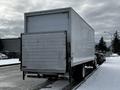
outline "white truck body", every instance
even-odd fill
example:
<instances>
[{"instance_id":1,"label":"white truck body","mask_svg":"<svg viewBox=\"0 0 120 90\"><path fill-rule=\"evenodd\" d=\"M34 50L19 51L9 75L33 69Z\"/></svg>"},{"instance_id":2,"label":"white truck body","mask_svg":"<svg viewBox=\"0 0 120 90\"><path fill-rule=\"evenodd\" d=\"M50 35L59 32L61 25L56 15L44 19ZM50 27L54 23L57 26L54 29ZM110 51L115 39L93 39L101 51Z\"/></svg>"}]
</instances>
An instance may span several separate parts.
<instances>
[{"instance_id":1,"label":"white truck body","mask_svg":"<svg viewBox=\"0 0 120 90\"><path fill-rule=\"evenodd\" d=\"M94 52L95 54L94 45L95 45L94 40L94 31L78 14L71 8L63 8L65 9L60 9L37 12L27 13L25 15L25 34L22 35L22 70L25 71L35 72L48 73L52 72L53 73L65 73L67 69L67 67L70 66L66 64L70 64L72 68L73 67L77 65L85 63L94 60Z\"/></svg>"}]
</instances>

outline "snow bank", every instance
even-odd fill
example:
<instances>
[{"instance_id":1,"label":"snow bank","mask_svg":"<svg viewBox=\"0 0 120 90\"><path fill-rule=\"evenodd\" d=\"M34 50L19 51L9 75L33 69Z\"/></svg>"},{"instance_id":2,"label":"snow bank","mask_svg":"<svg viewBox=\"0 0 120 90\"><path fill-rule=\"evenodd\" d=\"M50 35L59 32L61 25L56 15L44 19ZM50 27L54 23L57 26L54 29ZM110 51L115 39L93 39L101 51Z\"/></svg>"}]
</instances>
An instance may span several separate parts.
<instances>
[{"instance_id":1,"label":"snow bank","mask_svg":"<svg viewBox=\"0 0 120 90\"><path fill-rule=\"evenodd\" d=\"M20 63L19 59L6 59L4 60L0 60L0 66L3 65L16 64Z\"/></svg>"},{"instance_id":2,"label":"snow bank","mask_svg":"<svg viewBox=\"0 0 120 90\"><path fill-rule=\"evenodd\" d=\"M106 62L102 65L100 67L87 81L80 86L77 90L120 90L120 57L107 57L106 60Z\"/></svg>"}]
</instances>

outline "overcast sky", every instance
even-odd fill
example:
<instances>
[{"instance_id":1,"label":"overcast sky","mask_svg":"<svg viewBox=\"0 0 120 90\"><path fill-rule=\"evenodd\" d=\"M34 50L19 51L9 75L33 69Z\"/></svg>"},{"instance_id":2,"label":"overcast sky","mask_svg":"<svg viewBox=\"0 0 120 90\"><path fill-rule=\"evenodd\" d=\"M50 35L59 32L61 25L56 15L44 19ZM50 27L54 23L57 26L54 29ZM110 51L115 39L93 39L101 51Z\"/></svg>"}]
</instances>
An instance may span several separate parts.
<instances>
[{"instance_id":1,"label":"overcast sky","mask_svg":"<svg viewBox=\"0 0 120 90\"><path fill-rule=\"evenodd\" d=\"M23 25L24 19L24 12L38 11L42 10L59 8L68 7L72 7L75 11L79 13L79 15L85 19L85 21L93 27L95 31L95 36L97 42L101 36L104 36L107 41L111 40L111 36L115 31L116 30L120 31L120 1L118 0L0 0L0 37L5 38L18 37L22 31L23 33L24 31L24 23Z\"/></svg>"}]
</instances>

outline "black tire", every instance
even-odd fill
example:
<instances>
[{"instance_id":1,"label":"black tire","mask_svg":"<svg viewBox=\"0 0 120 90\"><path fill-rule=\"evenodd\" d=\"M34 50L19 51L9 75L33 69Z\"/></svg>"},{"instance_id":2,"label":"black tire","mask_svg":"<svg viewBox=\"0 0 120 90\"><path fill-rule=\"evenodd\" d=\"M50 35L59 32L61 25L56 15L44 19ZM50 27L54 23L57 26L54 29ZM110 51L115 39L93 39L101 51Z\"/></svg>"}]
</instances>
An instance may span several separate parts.
<instances>
[{"instance_id":1,"label":"black tire","mask_svg":"<svg viewBox=\"0 0 120 90\"><path fill-rule=\"evenodd\" d=\"M81 81L85 78L86 74L85 65L81 64L83 65L74 66L76 67L72 68L72 77L76 82L80 82Z\"/></svg>"},{"instance_id":2,"label":"black tire","mask_svg":"<svg viewBox=\"0 0 120 90\"><path fill-rule=\"evenodd\" d=\"M82 76L81 76L83 80L85 78L86 74L85 65L83 65L82 70Z\"/></svg>"},{"instance_id":3,"label":"black tire","mask_svg":"<svg viewBox=\"0 0 120 90\"><path fill-rule=\"evenodd\" d=\"M98 67L97 62L97 60L94 60L93 63L93 69L96 69Z\"/></svg>"}]
</instances>

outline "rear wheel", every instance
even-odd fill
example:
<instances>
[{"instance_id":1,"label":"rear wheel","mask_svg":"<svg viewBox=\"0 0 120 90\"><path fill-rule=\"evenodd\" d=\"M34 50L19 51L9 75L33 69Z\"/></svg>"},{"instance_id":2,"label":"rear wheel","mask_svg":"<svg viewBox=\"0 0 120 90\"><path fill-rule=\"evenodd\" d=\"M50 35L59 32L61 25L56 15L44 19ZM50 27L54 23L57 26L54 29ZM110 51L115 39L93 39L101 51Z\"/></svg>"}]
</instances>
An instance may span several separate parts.
<instances>
[{"instance_id":1,"label":"rear wheel","mask_svg":"<svg viewBox=\"0 0 120 90\"><path fill-rule=\"evenodd\" d=\"M85 65L83 65L82 70L82 78L83 80L86 75L85 66Z\"/></svg>"},{"instance_id":2,"label":"rear wheel","mask_svg":"<svg viewBox=\"0 0 120 90\"><path fill-rule=\"evenodd\" d=\"M95 59L93 62L93 68L96 69L98 67L97 62Z\"/></svg>"},{"instance_id":3,"label":"rear wheel","mask_svg":"<svg viewBox=\"0 0 120 90\"><path fill-rule=\"evenodd\" d=\"M78 82L82 81L85 77L86 73L85 69L85 65L83 64L81 65L80 65L73 67L72 73L72 77L74 80L74 81Z\"/></svg>"}]
</instances>

